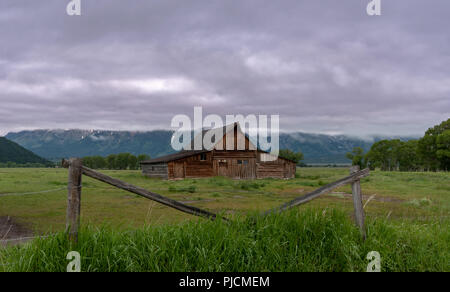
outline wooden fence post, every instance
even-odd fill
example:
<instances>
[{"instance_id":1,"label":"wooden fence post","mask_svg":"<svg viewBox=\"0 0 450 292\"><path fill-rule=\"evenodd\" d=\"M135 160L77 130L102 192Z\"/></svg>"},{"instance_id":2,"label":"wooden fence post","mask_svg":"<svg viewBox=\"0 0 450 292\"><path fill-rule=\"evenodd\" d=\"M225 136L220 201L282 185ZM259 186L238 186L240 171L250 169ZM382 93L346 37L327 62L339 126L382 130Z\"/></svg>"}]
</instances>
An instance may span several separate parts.
<instances>
[{"instance_id":1,"label":"wooden fence post","mask_svg":"<svg viewBox=\"0 0 450 292\"><path fill-rule=\"evenodd\" d=\"M66 231L71 241L76 243L78 240L78 231L80 223L81 199L82 168L82 160L78 158L73 158L69 160L68 192L68 201L67 210L66 227Z\"/></svg>"},{"instance_id":2,"label":"wooden fence post","mask_svg":"<svg viewBox=\"0 0 450 292\"><path fill-rule=\"evenodd\" d=\"M365 216L362 201L362 196L361 189L360 180L358 179L351 184L352 189L353 205L354 203L355 217L356 223L360 230L363 238L364 241L366 237L366 233L364 223ZM352 174L359 171L360 170L359 166L352 166L350 169L350 174Z\"/></svg>"}]
</instances>

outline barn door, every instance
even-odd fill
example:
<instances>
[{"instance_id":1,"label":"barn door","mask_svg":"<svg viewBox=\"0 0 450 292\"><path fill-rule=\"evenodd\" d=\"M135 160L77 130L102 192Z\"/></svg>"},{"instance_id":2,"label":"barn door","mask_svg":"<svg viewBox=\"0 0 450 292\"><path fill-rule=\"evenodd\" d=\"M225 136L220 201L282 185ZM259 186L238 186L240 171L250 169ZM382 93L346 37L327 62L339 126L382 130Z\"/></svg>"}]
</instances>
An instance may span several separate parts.
<instances>
[{"instance_id":1,"label":"barn door","mask_svg":"<svg viewBox=\"0 0 450 292\"><path fill-rule=\"evenodd\" d=\"M237 162L237 174L238 178L243 179L248 179L255 178L256 176L256 170L255 159L251 159L248 158L244 159L238 159Z\"/></svg>"},{"instance_id":2,"label":"barn door","mask_svg":"<svg viewBox=\"0 0 450 292\"><path fill-rule=\"evenodd\" d=\"M218 163L218 175L221 176L227 176L228 174L228 164L226 160L219 160Z\"/></svg>"},{"instance_id":3,"label":"barn door","mask_svg":"<svg viewBox=\"0 0 450 292\"><path fill-rule=\"evenodd\" d=\"M184 178L184 163L182 162L175 162L174 165L174 178Z\"/></svg>"}]
</instances>

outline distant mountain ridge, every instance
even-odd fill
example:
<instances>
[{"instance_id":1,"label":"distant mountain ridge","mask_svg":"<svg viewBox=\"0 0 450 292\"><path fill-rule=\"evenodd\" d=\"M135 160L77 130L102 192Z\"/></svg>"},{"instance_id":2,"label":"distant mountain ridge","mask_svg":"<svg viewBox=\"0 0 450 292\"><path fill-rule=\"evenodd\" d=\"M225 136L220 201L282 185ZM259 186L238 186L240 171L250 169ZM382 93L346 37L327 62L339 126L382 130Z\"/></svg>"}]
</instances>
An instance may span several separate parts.
<instances>
[{"instance_id":1,"label":"distant mountain ridge","mask_svg":"<svg viewBox=\"0 0 450 292\"><path fill-rule=\"evenodd\" d=\"M32 152L26 149L18 144L3 137L0 137L0 163L6 163L10 162L18 164L29 164L36 163L40 164L49 165L50 161L38 156Z\"/></svg>"},{"instance_id":2,"label":"distant mountain ridge","mask_svg":"<svg viewBox=\"0 0 450 292\"><path fill-rule=\"evenodd\" d=\"M152 157L157 157L175 152L171 147L170 143L173 131L159 130L143 132L121 131L87 130L33 130L7 134L6 138L15 142L41 156L48 159L53 160L69 157L78 157L98 155L104 156L122 152L128 152L135 155L148 154ZM411 139L413 137L374 137L370 140L340 135L335 136L329 135L298 132L294 133L280 133L280 149L288 148L294 151L303 151L305 158L304 162L309 163L339 164L351 162L344 155L355 147L361 147L367 151L375 141L388 138L399 138L403 140Z\"/></svg>"},{"instance_id":3,"label":"distant mountain ridge","mask_svg":"<svg viewBox=\"0 0 450 292\"><path fill-rule=\"evenodd\" d=\"M105 156L122 152L129 152L136 155L141 154L148 154L154 157L171 153L170 143L173 132L162 130L146 132L114 131L92 130L34 130L32 131L23 131L16 133L8 133L5 137L42 156L48 159L55 160L70 157L80 157L98 155Z\"/></svg>"}]
</instances>

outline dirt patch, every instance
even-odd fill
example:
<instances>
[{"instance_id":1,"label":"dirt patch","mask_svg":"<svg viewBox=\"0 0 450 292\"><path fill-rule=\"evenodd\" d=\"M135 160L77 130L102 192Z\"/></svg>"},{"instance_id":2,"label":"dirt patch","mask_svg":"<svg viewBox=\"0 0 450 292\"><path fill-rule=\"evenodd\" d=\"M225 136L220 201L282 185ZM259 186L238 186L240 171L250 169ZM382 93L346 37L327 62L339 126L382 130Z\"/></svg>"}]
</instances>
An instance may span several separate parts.
<instances>
[{"instance_id":1,"label":"dirt patch","mask_svg":"<svg viewBox=\"0 0 450 292\"><path fill-rule=\"evenodd\" d=\"M15 239L32 237L33 233L30 229L23 224L18 223L15 219L8 216L0 217L0 246L10 245L11 244L15 244L23 242L23 240L17 240Z\"/></svg>"}]
</instances>

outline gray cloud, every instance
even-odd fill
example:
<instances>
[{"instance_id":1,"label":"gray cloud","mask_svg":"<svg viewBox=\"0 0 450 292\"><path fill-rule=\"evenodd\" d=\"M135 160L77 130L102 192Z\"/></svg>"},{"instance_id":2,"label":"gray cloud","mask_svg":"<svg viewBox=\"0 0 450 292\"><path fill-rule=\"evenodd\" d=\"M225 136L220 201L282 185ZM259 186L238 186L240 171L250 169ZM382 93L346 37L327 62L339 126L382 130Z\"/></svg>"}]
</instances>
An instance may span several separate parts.
<instances>
[{"instance_id":1,"label":"gray cloud","mask_svg":"<svg viewBox=\"0 0 450 292\"><path fill-rule=\"evenodd\" d=\"M114 0L82 1L82 17L70 17L65 14L65 6L70 1L54 0L31 1L5 0L0 3L0 134L23 129L46 128L85 128L131 130L146 130L169 127L172 116L176 114L192 115L194 106L202 105L205 113L226 114L280 114L282 130L358 135L383 134L421 134L427 128L449 117L450 107L450 40L448 31L450 3L444 0L429 1L415 0L382 1L382 17L369 17L365 13L366 0L349 0L343 1L321 0L290 1L234 0L183 1L179 0L123 1Z\"/></svg>"}]
</instances>

